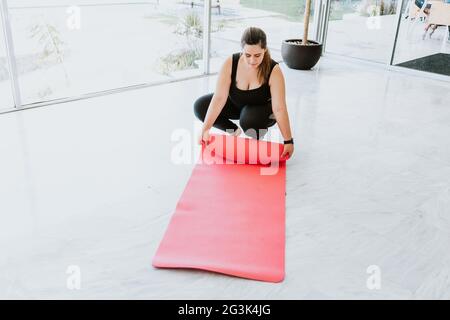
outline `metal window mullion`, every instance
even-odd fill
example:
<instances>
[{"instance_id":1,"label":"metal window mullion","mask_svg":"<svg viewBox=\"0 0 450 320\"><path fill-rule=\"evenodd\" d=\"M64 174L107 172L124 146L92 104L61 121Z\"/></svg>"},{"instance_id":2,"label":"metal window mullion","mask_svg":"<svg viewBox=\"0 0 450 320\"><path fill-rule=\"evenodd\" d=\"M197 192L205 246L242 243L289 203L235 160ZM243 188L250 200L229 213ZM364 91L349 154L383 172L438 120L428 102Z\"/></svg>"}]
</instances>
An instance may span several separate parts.
<instances>
[{"instance_id":1,"label":"metal window mullion","mask_svg":"<svg viewBox=\"0 0 450 320\"><path fill-rule=\"evenodd\" d=\"M323 25L323 16L322 11L323 5L322 7L323 0L315 0L314 7L314 20L313 24L314 36L314 40L320 43L322 41L321 37Z\"/></svg>"},{"instance_id":2,"label":"metal window mullion","mask_svg":"<svg viewBox=\"0 0 450 320\"><path fill-rule=\"evenodd\" d=\"M323 45L323 51L324 51L326 39L328 24L330 4L331 0L316 0L314 7L314 34L315 40Z\"/></svg>"},{"instance_id":3,"label":"metal window mullion","mask_svg":"<svg viewBox=\"0 0 450 320\"><path fill-rule=\"evenodd\" d=\"M323 0L323 6L321 11L322 17L322 24L321 33L320 38L321 36L322 50L322 55L326 50L326 45L328 33L328 28L330 16L331 0Z\"/></svg>"},{"instance_id":4,"label":"metal window mullion","mask_svg":"<svg viewBox=\"0 0 450 320\"><path fill-rule=\"evenodd\" d=\"M0 0L0 8L1 16L3 24L3 29L5 40L6 52L6 56L9 67L11 81L11 85L15 107L21 109L22 105L19 82L18 79L17 65L14 52L14 47L11 28L8 11L8 7L7 0Z\"/></svg>"},{"instance_id":5,"label":"metal window mullion","mask_svg":"<svg viewBox=\"0 0 450 320\"><path fill-rule=\"evenodd\" d=\"M402 9L404 1L403 0L399 0L397 6L397 25L394 36L393 37L393 41L391 49L391 53L389 61L387 63L388 66L393 65L394 58L397 45L398 37L401 25L402 13Z\"/></svg>"},{"instance_id":6,"label":"metal window mullion","mask_svg":"<svg viewBox=\"0 0 450 320\"><path fill-rule=\"evenodd\" d=\"M210 36L211 26L211 0L204 0L204 11L203 26L204 24L203 33L203 73L205 74L209 74L210 72L210 47L211 43L210 39L211 35Z\"/></svg>"}]
</instances>

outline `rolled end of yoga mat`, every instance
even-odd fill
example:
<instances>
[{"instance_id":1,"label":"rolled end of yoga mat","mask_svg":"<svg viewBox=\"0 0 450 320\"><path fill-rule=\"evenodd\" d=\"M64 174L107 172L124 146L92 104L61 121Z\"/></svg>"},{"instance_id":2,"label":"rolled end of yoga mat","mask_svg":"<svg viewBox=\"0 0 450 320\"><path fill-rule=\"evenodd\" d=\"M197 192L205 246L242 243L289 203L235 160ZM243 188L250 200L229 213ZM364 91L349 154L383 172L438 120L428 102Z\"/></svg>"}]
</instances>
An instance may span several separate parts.
<instances>
[{"instance_id":1,"label":"rolled end of yoga mat","mask_svg":"<svg viewBox=\"0 0 450 320\"><path fill-rule=\"evenodd\" d=\"M224 160L229 163L244 164L259 164L266 165L286 161L287 159L281 157L284 148L283 144L267 141L258 140L250 138L245 138L228 135L223 135L211 134L208 145L203 145L202 152Z\"/></svg>"}]
</instances>

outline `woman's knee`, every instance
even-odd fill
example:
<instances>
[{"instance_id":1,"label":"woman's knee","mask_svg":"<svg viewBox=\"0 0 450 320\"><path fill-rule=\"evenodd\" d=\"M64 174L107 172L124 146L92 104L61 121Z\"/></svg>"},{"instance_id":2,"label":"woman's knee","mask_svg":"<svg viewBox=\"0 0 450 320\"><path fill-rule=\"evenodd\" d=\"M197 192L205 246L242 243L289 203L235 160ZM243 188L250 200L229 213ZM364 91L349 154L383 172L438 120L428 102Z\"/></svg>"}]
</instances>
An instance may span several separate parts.
<instances>
[{"instance_id":1,"label":"woman's knee","mask_svg":"<svg viewBox=\"0 0 450 320\"><path fill-rule=\"evenodd\" d=\"M212 99L213 94L211 93L212 94L207 94L200 97L194 102L194 113L197 118L202 121L204 121L208 108Z\"/></svg>"},{"instance_id":2,"label":"woman's knee","mask_svg":"<svg viewBox=\"0 0 450 320\"><path fill-rule=\"evenodd\" d=\"M239 120L241 128L245 131L252 129L254 130L263 129L267 129L269 124L269 111L271 110L266 110L265 106L245 106L243 109Z\"/></svg>"},{"instance_id":3,"label":"woman's knee","mask_svg":"<svg viewBox=\"0 0 450 320\"><path fill-rule=\"evenodd\" d=\"M247 131L251 129L255 130L262 129L267 129L267 125L266 125L257 119L244 117L241 117L239 123L243 131Z\"/></svg>"},{"instance_id":4,"label":"woman's knee","mask_svg":"<svg viewBox=\"0 0 450 320\"><path fill-rule=\"evenodd\" d=\"M245 135L258 139L262 138L267 132L268 130L268 125L260 121L252 120L254 119L241 118L240 121L240 125Z\"/></svg>"}]
</instances>

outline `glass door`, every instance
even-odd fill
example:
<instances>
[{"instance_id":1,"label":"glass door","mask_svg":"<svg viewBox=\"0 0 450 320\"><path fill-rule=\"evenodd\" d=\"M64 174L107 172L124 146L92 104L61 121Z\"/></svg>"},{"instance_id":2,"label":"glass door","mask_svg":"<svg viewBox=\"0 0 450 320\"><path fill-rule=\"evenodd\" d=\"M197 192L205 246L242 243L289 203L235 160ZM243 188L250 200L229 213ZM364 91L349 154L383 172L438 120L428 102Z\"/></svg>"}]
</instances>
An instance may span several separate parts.
<instances>
[{"instance_id":1,"label":"glass door","mask_svg":"<svg viewBox=\"0 0 450 320\"><path fill-rule=\"evenodd\" d=\"M399 30L396 39L394 55L392 60L392 64L397 66L449 76L450 72L450 0L440 0L436 1L422 0L403 0L401 15L399 18Z\"/></svg>"},{"instance_id":2,"label":"glass door","mask_svg":"<svg viewBox=\"0 0 450 320\"><path fill-rule=\"evenodd\" d=\"M391 56L393 43L397 25L396 12L397 14L397 0L328 0L327 5L328 26L326 40L325 52L366 60L383 63L389 63Z\"/></svg>"}]
</instances>

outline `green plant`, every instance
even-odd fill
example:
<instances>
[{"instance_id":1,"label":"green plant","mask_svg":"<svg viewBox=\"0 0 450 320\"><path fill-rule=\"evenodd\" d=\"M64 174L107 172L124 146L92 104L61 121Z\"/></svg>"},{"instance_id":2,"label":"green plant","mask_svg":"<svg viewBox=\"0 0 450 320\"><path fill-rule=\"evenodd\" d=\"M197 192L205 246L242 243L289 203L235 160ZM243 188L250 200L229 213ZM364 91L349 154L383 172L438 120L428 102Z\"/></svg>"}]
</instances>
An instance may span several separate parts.
<instances>
[{"instance_id":1,"label":"green plant","mask_svg":"<svg viewBox=\"0 0 450 320\"><path fill-rule=\"evenodd\" d=\"M159 22L164 23L171 26L175 25L174 33L185 36L194 36L201 39L203 32L203 27L201 18L195 12L191 12L180 19L179 17L173 15L165 14L166 15L161 14L156 17L145 17L145 19L153 19ZM211 21L211 33L220 31L233 24L233 21L220 19L222 20Z\"/></svg>"},{"instance_id":2,"label":"green plant","mask_svg":"<svg viewBox=\"0 0 450 320\"><path fill-rule=\"evenodd\" d=\"M202 58L202 53L201 48L193 47L195 48L187 48L176 51L170 53L166 56L161 58L158 68L161 73L165 75L169 75L173 71L183 70L191 68L195 66L195 61Z\"/></svg>"},{"instance_id":3,"label":"green plant","mask_svg":"<svg viewBox=\"0 0 450 320\"><path fill-rule=\"evenodd\" d=\"M180 35L185 36L186 42L186 48L185 48L170 52L167 56L161 57L156 68L161 73L168 76L172 71L184 70L195 67L195 61L202 59L202 45L203 29L202 20L196 12L190 12L181 19L177 24L173 33ZM228 25L228 21L219 20L218 22L212 25L211 32L217 32L223 30Z\"/></svg>"},{"instance_id":4,"label":"green plant","mask_svg":"<svg viewBox=\"0 0 450 320\"><path fill-rule=\"evenodd\" d=\"M395 0L390 2L388 10L386 14L390 15L395 14L396 14L396 12L397 0Z\"/></svg>"},{"instance_id":5,"label":"green plant","mask_svg":"<svg viewBox=\"0 0 450 320\"><path fill-rule=\"evenodd\" d=\"M200 18L195 12L191 12L182 18L180 22L178 24L174 32L177 34L184 35L188 37L191 36L199 38L201 38L203 33L203 29Z\"/></svg>"},{"instance_id":6,"label":"green plant","mask_svg":"<svg viewBox=\"0 0 450 320\"><path fill-rule=\"evenodd\" d=\"M396 8L397 0L361 0L356 7L356 11L363 16L374 16L391 15L396 13Z\"/></svg>"},{"instance_id":7,"label":"green plant","mask_svg":"<svg viewBox=\"0 0 450 320\"><path fill-rule=\"evenodd\" d=\"M64 43L59 32L55 26L49 22L44 15L40 15L29 25L30 39L36 39L42 50L38 57L38 63L42 65L51 62L55 61L59 63L63 69L67 85L69 82L69 77L64 65L64 61L66 48Z\"/></svg>"}]
</instances>

